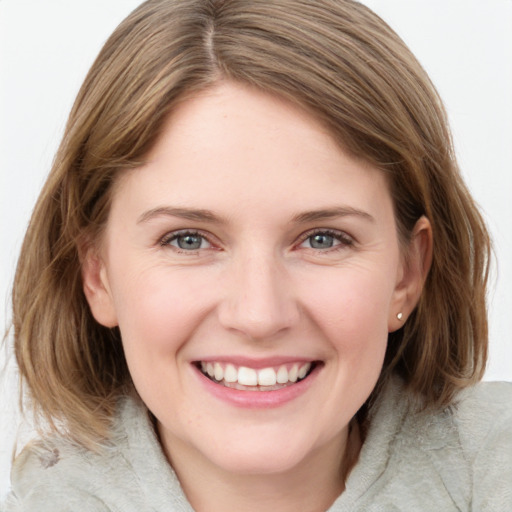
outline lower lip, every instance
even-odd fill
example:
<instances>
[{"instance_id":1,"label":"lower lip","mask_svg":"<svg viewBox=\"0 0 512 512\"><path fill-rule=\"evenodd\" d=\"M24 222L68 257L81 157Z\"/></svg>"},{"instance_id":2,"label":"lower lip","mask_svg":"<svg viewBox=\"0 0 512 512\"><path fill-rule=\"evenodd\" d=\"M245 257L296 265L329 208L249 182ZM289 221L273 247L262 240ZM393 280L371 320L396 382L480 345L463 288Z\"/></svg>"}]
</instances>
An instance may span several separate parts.
<instances>
[{"instance_id":1,"label":"lower lip","mask_svg":"<svg viewBox=\"0 0 512 512\"><path fill-rule=\"evenodd\" d=\"M246 391L230 388L216 383L207 377L198 369L194 367L200 379L201 383L206 389L210 393L218 399L240 408L253 408L266 409L279 407L297 398L305 393L313 383L319 373L321 365L317 364L311 373L303 380L296 383L277 390L265 391Z\"/></svg>"}]
</instances>

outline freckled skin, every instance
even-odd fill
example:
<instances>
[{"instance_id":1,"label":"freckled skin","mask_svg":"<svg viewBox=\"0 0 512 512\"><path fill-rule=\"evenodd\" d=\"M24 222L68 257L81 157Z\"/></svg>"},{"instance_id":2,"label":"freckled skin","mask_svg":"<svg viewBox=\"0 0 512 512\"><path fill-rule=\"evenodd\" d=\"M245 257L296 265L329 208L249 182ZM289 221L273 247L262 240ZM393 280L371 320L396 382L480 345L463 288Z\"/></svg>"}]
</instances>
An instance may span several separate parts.
<instances>
[{"instance_id":1,"label":"freckled skin","mask_svg":"<svg viewBox=\"0 0 512 512\"><path fill-rule=\"evenodd\" d=\"M193 472L198 469L206 480L240 481L240 476L283 477L282 482L306 481L330 486L325 496L334 496L341 491L337 474L347 438L349 422L371 392L382 368L388 332L399 327L395 313L408 308L407 281L397 237L392 202L384 176L378 170L345 154L313 116L282 100L235 84L225 83L180 104L172 114L145 167L130 171L117 184L102 250L97 280L86 292L95 317L104 325L119 325L130 371L138 392L157 419L162 444L189 495L199 497L202 492L194 487ZM193 362L227 355L254 358L286 356L321 361L322 369L306 392L283 406L264 410L236 408L205 392ZM210 211L216 219L193 220L165 213L143 216L148 212L171 207ZM366 213L296 221L303 212L340 207ZM193 241L193 251L179 247L187 241L175 234L181 230L202 237ZM335 234L312 238L311 231Z\"/></svg>"}]
</instances>

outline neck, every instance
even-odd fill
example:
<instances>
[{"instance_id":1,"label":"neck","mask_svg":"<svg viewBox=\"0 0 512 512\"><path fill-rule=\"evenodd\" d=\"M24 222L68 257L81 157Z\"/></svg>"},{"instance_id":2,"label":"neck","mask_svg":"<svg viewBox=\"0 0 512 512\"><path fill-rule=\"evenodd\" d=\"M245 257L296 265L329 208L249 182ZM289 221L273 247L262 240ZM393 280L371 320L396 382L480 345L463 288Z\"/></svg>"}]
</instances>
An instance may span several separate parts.
<instances>
[{"instance_id":1,"label":"neck","mask_svg":"<svg viewBox=\"0 0 512 512\"><path fill-rule=\"evenodd\" d=\"M253 512L257 510L271 510L275 512L295 512L299 510L306 512L322 512L328 509L345 488L345 480L357 459L361 444L358 427L349 429L342 438L334 440L310 455L295 467L282 472L267 474L243 474L226 471L194 453L188 446L180 446L173 443L172 454L166 452L167 457L176 472L186 496L196 512Z\"/></svg>"}]
</instances>

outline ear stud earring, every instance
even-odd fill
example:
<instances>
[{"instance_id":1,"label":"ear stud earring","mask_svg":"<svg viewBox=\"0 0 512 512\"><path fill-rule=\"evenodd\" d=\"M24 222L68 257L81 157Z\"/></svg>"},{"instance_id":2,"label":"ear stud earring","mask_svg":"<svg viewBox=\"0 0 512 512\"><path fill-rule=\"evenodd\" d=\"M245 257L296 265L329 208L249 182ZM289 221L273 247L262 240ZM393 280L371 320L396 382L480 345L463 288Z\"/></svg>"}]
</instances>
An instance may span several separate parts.
<instances>
[{"instance_id":1,"label":"ear stud earring","mask_svg":"<svg viewBox=\"0 0 512 512\"><path fill-rule=\"evenodd\" d=\"M401 321L403 317L403 313L401 312L400 312L396 315L397 317L397 319Z\"/></svg>"}]
</instances>

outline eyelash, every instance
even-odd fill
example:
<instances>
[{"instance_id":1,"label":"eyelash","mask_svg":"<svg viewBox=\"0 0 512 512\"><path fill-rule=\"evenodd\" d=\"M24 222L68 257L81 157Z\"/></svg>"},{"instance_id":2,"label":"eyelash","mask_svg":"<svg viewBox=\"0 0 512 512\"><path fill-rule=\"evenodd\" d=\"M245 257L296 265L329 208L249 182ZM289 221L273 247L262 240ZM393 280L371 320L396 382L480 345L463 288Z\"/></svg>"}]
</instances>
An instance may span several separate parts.
<instances>
[{"instance_id":1,"label":"eyelash","mask_svg":"<svg viewBox=\"0 0 512 512\"><path fill-rule=\"evenodd\" d=\"M298 245L301 245L309 239L316 235L326 235L334 238L334 239L340 243L332 247L324 249L316 249L312 247L308 248L316 252L327 253L333 251L342 250L348 247L353 247L355 242L353 238L346 233L342 231L327 229L316 228L301 235L300 240Z\"/></svg>"},{"instance_id":2,"label":"eyelash","mask_svg":"<svg viewBox=\"0 0 512 512\"><path fill-rule=\"evenodd\" d=\"M159 244L163 247L170 246L172 242L176 240L181 237L189 236L194 237L199 237L206 241L212 246L215 246L208 235L200 231L196 230L180 230L178 231L174 231L165 235L160 239ZM171 247L179 253L195 254L202 249L201 248L194 250L187 250L174 246Z\"/></svg>"},{"instance_id":3,"label":"eyelash","mask_svg":"<svg viewBox=\"0 0 512 512\"><path fill-rule=\"evenodd\" d=\"M311 247L307 248L316 252L323 253L328 253L333 251L342 250L348 247L354 246L354 238L341 231L326 229L316 228L306 232L300 236L299 241L294 247L299 247L305 242L316 235L323 235L331 237L340 243L339 244L323 249ZM209 235L199 230L179 230L167 234L159 240L159 245L163 247L171 246L171 243L181 237L189 236L194 237L198 237L204 240L212 246L206 249L216 248ZM179 253L195 254L199 251L205 249L200 248L193 250L188 250L173 246L171 247Z\"/></svg>"}]
</instances>

